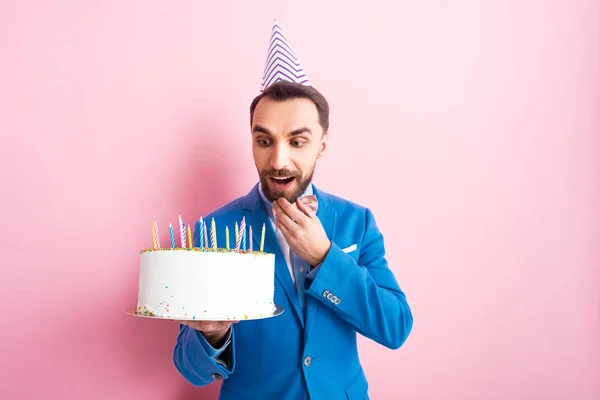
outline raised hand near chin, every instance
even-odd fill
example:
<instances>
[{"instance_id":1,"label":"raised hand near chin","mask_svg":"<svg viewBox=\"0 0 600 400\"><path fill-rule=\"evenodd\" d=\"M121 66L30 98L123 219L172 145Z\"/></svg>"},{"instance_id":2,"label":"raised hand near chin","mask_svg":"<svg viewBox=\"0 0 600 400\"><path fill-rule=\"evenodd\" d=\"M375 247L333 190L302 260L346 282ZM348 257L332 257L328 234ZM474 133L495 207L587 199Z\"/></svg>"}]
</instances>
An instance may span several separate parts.
<instances>
[{"instance_id":1,"label":"raised hand near chin","mask_svg":"<svg viewBox=\"0 0 600 400\"><path fill-rule=\"evenodd\" d=\"M300 257L315 266L321 263L325 258L331 246L331 242L328 238L324 229L314 210L301 200L296 200L295 204L291 204L285 198L281 197L272 203L276 222L276 226L280 229L292 251Z\"/></svg>"}]
</instances>

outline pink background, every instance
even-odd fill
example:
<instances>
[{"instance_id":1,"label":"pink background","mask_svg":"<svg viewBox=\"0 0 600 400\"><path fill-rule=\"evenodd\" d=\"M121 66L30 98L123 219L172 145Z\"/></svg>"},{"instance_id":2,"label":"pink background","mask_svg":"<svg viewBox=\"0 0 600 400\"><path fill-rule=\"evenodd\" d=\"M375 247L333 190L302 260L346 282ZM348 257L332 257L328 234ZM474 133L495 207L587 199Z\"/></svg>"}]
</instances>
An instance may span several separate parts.
<instances>
[{"instance_id":1,"label":"pink background","mask_svg":"<svg viewBox=\"0 0 600 400\"><path fill-rule=\"evenodd\" d=\"M177 325L127 316L122 310L135 304L140 250L151 245L150 222L154 214L163 228L181 215L193 219L248 191L256 179L250 148L247 107L259 89L272 21L278 18L313 83L329 97L332 109L330 152L318 165L316 181L323 189L372 207L386 239L389 261L412 305L416 327L404 347L395 353L366 340L359 341L373 399L598 399L600 395L599 187L600 119L600 2L594 0L366 2L261 2L141 1L60 1L0 2L0 110L1 254L0 399L215 399L218 385L196 390L178 375L171 360Z\"/></svg>"}]
</instances>

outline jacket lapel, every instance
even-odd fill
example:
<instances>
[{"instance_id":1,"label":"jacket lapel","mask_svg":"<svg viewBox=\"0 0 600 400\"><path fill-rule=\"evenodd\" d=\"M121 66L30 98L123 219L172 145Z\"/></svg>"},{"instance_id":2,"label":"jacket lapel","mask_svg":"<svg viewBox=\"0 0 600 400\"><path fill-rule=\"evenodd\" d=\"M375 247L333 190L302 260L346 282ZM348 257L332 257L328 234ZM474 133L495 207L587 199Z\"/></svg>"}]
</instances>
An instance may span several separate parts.
<instances>
[{"instance_id":1,"label":"jacket lapel","mask_svg":"<svg viewBox=\"0 0 600 400\"><path fill-rule=\"evenodd\" d=\"M263 224L265 224L265 229L264 252L275 254L275 276L286 295L293 308L292 312L296 315L301 325L304 325L302 314L295 287L290 274L289 270L267 213L264 208L257 184L245 198L244 203L244 207L248 212L246 216L247 225L253 225L253 245L256 250L260 249L260 237Z\"/></svg>"},{"instance_id":2,"label":"jacket lapel","mask_svg":"<svg viewBox=\"0 0 600 400\"><path fill-rule=\"evenodd\" d=\"M326 193L319 191L313 184L314 193L316 196L319 204L317 212L317 215L330 241L333 243L335 239L335 231L336 213L334 209L331 205L332 202L330 197ZM319 301L311 296L306 296L307 305L305 327L305 343L306 343L319 303Z\"/></svg>"}]
</instances>

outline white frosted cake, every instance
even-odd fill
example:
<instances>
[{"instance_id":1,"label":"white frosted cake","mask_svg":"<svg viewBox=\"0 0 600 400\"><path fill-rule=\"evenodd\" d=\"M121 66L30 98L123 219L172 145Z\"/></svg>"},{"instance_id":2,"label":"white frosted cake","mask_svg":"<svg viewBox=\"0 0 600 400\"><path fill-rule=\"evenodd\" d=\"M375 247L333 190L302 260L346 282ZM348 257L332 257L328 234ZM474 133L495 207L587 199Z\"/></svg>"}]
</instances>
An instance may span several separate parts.
<instances>
[{"instance_id":1,"label":"white frosted cake","mask_svg":"<svg viewBox=\"0 0 600 400\"><path fill-rule=\"evenodd\" d=\"M274 254L256 251L204 248L170 248L142 250L139 277L139 292L136 312L144 315L176 319L206 319L235 320L259 318L272 314L275 309L273 301L274 293Z\"/></svg>"}]
</instances>

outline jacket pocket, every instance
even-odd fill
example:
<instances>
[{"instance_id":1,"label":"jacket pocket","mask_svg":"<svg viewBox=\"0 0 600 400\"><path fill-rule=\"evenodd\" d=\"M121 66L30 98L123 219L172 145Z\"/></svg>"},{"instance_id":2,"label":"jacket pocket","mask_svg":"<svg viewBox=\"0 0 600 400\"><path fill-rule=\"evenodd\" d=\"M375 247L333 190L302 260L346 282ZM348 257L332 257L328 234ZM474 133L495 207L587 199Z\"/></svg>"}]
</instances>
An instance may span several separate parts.
<instances>
[{"instance_id":1,"label":"jacket pocket","mask_svg":"<svg viewBox=\"0 0 600 400\"><path fill-rule=\"evenodd\" d=\"M348 400L368 400L368 383L362 369L361 368L355 376L346 387L345 390Z\"/></svg>"}]
</instances>

